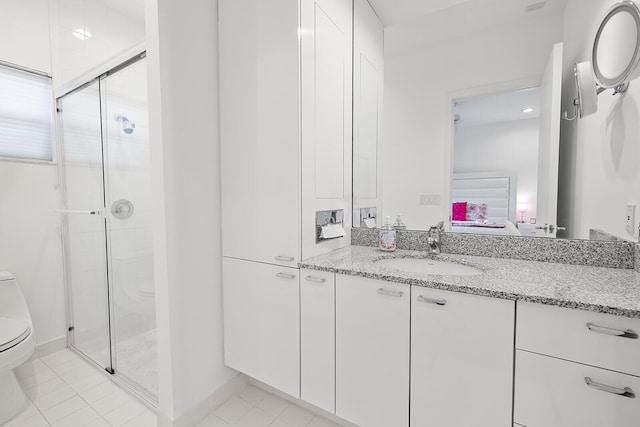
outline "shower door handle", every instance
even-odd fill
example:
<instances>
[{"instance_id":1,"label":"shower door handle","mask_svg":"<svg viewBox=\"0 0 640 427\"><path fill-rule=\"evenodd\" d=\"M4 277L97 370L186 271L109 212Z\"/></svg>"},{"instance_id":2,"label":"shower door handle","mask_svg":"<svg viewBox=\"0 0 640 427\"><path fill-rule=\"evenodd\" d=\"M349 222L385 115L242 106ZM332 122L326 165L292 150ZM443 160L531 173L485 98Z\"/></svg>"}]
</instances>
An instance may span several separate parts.
<instances>
[{"instance_id":1,"label":"shower door handle","mask_svg":"<svg viewBox=\"0 0 640 427\"><path fill-rule=\"evenodd\" d=\"M100 210L93 211L85 210L75 210L60 209L55 211L59 213L70 214L75 214L94 215L102 215L103 212Z\"/></svg>"},{"instance_id":2,"label":"shower door handle","mask_svg":"<svg viewBox=\"0 0 640 427\"><path fill-rule=\"evenodd\" d=\"M132 202L125 199L121 199L114 202L111 207L111 212L116 218L121 219L127 219L133 215L134 211L134 207Z\"/></svg>"}]
</instances>

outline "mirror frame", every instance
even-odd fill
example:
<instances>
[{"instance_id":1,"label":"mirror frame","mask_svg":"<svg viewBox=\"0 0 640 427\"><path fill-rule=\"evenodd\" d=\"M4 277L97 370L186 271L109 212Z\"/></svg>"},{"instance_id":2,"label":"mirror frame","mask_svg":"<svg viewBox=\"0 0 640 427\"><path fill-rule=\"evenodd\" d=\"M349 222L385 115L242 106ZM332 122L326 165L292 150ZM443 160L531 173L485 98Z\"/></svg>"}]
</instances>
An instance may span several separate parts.
<instances>
[{"instance_id":1,"label":"mirror frame","mask_svg":"<svg viewBox=\"0 0 640 427\"><path fill-rule=\"evenodd\" d=\"M634 74L640 61L640 11L633 1L624 0L615 4L607 11L600 24L596 33L593 45L591 62L593 74L598 86L606 89L615 88L617 92L625 91L623 87L630 79L634 78ZM606 78L600 70L598 62L598 50L600 38L608 22L619 13L630 13L636 24L636 36L635 51L630 61L624 71L614 78Z\"/></svg>"}]
</instances>

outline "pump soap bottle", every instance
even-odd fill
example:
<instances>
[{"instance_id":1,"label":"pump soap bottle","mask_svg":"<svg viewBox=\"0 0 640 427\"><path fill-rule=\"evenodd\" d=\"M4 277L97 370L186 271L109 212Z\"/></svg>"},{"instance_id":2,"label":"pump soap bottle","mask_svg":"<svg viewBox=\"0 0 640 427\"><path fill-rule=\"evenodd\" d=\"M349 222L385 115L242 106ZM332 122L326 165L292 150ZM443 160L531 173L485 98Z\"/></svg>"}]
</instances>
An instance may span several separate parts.
<instances>
[{"instance_id":1,"label":"pump soap bottle","mask_svg":"<svg viewBox=\"0 0 640 427\"><path fill-rule=\"evenodd\" d=\"M391 216L386 216L384 225L379 231L379 249L383 251L396 251L396 230L392 227L391 222Z\"/></svg>"}]
</instances>

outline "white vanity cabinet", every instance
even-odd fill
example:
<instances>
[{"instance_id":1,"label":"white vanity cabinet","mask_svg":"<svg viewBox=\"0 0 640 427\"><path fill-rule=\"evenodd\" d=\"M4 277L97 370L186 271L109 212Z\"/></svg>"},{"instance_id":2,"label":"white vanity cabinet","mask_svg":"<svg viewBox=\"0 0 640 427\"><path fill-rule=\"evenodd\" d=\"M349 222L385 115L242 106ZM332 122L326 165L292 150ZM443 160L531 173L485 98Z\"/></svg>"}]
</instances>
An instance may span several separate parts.
<instances>
[{"instance_id":1,"label":"white vanity cabinet","mask_svg":"<svg viewBox=\"0 0 640 427\"><path fill-rule=\"evenodd\" d=\"M411 427L440 426L506 426L512 423L513 345L514 337L515 302L511 301L421 287L411 286Z\"/></svg>"},{"instance_id":2,"label":"white vanity cabinet","mask_svg":"<svg viewBox=\"0 0 640 427\"><path fill-rule=\"evenodd\" d=\"M249 261L230 258L223 258L223 280L225 285L223 296L224 312L225 364L248 375L287 393L292 396L299 397L300 375L299 269L271 265Z\"/></svg>"},{"instance_id":3,"label":"white vanity cabinet","mask_svg":"<svg viewBox=\"0 0 640 427\"><path fill-rule=\"evenodd\" d=\"M409 354L410 286L365 278L336 274L336 415L361 426L372 427L409 426Z\"/></svg>"},{"instance_id":4,"label":"white vanity cabinet","mask_svg":"<svg viewBox=\"0 0 640 427\"><path fill-rule=\"evenodd\" d=\"M300 273L300 324L301 348L300 352L301 362L301 399L331 413L335 413L335 273L302 269Z\"/></svg>"},{"instance_id":5,"label":"white vanity cabinet","mask_svg":"<svg viewBox=\"0 0 640 427\"><path fill-rule=\"evenodd\" d=\"M518 302L517 317L514 422L527 427L567 426L586 427L628 427L640 425L640 380L639 376L640 345L638 334L640 330L640 320L586 311L522 302Z\"/></svg>"}]
</instances>

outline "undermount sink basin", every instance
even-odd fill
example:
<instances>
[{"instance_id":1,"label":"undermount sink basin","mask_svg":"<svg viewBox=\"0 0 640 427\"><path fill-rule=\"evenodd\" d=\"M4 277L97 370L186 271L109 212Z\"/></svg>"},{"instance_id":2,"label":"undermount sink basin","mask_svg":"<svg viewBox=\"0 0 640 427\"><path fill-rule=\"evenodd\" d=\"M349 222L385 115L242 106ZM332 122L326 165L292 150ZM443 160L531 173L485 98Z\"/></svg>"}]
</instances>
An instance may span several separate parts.
<instances>
[{"instance_id":1,"label":"undermount sink basin","mask_svg":"<svg viewBox=\"0 0 640 427\"><path fill-rule=\"evenodd\" d=\"M382 259L374 262L379 266L385 267L408 272L438 275L479 275L483 273L482 270L469 266L451 262L419 258L390 258L388 259Z\"/></svg>"}]
</instances>

